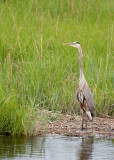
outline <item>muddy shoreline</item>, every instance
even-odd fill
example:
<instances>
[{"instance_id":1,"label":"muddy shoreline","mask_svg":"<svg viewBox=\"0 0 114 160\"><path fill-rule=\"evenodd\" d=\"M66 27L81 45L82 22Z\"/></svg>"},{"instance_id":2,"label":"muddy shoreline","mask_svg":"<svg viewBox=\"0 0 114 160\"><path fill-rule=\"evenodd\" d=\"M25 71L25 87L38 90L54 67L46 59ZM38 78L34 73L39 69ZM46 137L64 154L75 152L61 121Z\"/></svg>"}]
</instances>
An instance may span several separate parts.
<instances>
[{"instance_id":1,"label":"muddy shoreline","mask_svg":"<svg viewBox=\"0 0 114 160\"><path fill-rule=\"evenodd\" d=\"M60 134L70 136L86 137L87 136L95 136L99 138L114 138L114 119L112 118L104 118L94 117L93 121L91 122L88 121L88 129L86 132L85 128L82 132L81 127L82 117L80 116L75 116L68 114L66 114L56 120L52 122L47 122L45 126L43 126L41 122L37 122L36 128L34 134L34 135L51 134Z\"/></svg>"}]
</instances>

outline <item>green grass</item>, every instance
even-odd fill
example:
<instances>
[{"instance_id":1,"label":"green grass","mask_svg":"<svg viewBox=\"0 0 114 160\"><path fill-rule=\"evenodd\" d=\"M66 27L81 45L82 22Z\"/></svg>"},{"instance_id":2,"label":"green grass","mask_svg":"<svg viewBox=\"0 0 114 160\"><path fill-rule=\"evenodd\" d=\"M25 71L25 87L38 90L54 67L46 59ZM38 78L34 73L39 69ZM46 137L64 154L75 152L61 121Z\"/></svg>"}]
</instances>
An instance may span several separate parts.
<instances>
[{"instance_id":1,"label":"green grass","mask_svg":"<svg viewBox=\"0 0 114 160\"><path fill-rule=\"evenodd\" d=\"M78 52L75 48L63 46L64 43L76 41L80 41L83 51L83 68L86 79L94 97L96 114L98 116L109 115L114 116L114 108L113 104L114 96L114 67L113 63L114 57L114 33L113 35L114 21L113 11L114 9L114 1L101 0L101 1L96 0L78 1L74 0L70 1L56 0L51 1L47 0L44 1L40 0L25 0L21 1L15 0L5 0L5 2L0 0L0 133L27 134L33 131L36 119L40 118L39 110L49 110L54 112L58 111L62 113L69 112L79 114L79 107L76 98L76 91L78 83L79 75Z\"/></svg>"}]
</instances>

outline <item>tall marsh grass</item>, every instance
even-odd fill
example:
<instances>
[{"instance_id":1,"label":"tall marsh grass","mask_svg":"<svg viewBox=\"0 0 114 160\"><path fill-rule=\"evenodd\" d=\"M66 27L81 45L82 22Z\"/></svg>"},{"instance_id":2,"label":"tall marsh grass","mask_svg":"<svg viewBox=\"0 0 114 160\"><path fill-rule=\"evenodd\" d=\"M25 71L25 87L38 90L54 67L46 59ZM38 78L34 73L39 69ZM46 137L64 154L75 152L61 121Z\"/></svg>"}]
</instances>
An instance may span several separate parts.
<instances>
[{"instance_id":1,"label":"tall marsh grass","mask_svg":"<svg viewBox=\"0 0 114 160\"><path fill-rule=\"evenodd\" d=\"M45 1L39 0L25 0L21 1L15 0L7 0L3 1L0 1L0 133L26 134L28 133L32 133L34 127L34 123L40 116L38 110L49 110L54 112L59 111L64 113L69 112L79 114L79 107L76 100L76 91L78 83L79 73L78 52L75 48L63 46L63 43L78 41L80 42L83 50L83 66L84 74L92 92L94 97L96 114L98 116L109 115L114 116L114 67L113 63L114 53L114 15L113 17L114 4L114 0L91 0L83 1L71 0L73 1L65 0L52 1L46 0Z\"/></svg>"}]
</instances>

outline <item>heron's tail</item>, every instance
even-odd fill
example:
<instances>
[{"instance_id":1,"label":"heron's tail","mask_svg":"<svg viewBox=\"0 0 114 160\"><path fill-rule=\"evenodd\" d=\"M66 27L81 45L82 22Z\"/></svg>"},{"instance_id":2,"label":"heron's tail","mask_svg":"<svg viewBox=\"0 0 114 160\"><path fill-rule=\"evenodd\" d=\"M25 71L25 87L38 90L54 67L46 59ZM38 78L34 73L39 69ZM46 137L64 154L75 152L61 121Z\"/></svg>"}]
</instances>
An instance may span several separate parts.
<instances>
[{"instance_id":1,"label":"heron's tail","mask_svg":"<svg viewBox=\"0 0 114 160\"><path fill-rule=\"evenodd\" d=\"M93 118L90 111L86 111L86 113L90 121L91 119L91 122Z\"/></svg>"}]
</instances>

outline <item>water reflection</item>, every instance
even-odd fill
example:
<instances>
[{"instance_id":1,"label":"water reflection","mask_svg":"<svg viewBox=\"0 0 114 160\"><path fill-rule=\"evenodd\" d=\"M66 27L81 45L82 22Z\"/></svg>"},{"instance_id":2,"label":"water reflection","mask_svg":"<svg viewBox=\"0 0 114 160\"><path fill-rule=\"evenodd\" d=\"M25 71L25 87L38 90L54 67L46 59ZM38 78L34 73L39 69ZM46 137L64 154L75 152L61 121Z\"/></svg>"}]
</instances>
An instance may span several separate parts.
<instances>
[{"instance_id":1,"label":"water reflection","mask_svg":"<svg viewBox=\"0 0 114 160\"><path fill-rule=\"evenodd\" d=\"M20 137L16 136L12 137L8 136L0 136L0 158L4 158L17 157L23 157L23 155L31 156L34 155L34 157L37 153L40 156L42 156L42 152L44 155L45 151L44 145L45 141L45 138L47 137L32 137L18 136Z\"/></svg>"},{"instance_id":2,"label":"water reflection","mask_svg":"<svg viewBox=\"0 0 114 160\"><path fill-rule=\"evenodd\" d=\"M79 153L78 154L79 160L88 160L92 158L93 146L94 139L91 135L90 137L86 137L82 138L82 140L79 151L78 150Z\"/></svg>"},{"instance_id":3,"label":"water reflection","mask_svg":"<svg viewBox=\"0 0 114 160\"><path fill-rule=\"evenodd\" d=\"M4 136L0 136L0 149L1 147L0 152L0 157L4 156L2 155L7 155L7 157L12 157L13 155L13 157L19 153L22 154L26 153L23 151L25 151L26 143L26 139L23 137L21 137L21 139L17 137L15 138L16 137ZM18 143L18 147L17 145Z\"/></svg>"},{"instance_id":4,"label":"water reflection","mask_svg":"<svg viewBox=\"0 0 114 160\"><path fill-rule=\"evenodd\" d=\"M24 160L31 159L38 160L36 159L45 160L70 160L90 160L90 159L94 160L101 159L99 160L110 159L114 159L114 154L113 150L114 144L114 140L104 140L96 139L93 137L80 138L76 137L70 137L57 135L51 136L53 135L46 135L48 136L32 137L27 137L21 136L17 137L4 136L0 136L0 159L9 159L13 160L15 159Z\"/></svg>"}]
</instances>

